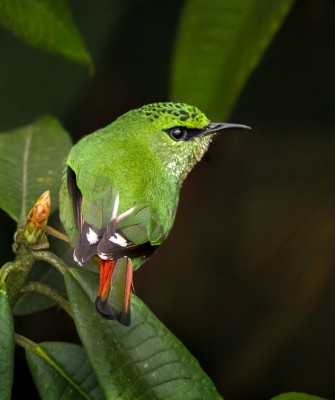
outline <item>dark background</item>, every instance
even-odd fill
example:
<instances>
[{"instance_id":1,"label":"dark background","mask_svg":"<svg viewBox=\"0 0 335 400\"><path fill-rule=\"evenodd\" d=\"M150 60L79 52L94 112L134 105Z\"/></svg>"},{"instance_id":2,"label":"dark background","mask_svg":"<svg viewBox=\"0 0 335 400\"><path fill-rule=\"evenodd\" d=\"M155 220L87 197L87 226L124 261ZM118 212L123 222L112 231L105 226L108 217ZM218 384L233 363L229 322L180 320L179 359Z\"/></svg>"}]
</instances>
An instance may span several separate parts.
<instances>
[{"instance_id":1,"label":"dark background","mask_svg":"<svg viewBox=\"0 0 335 400\"><path fill-rule=\"evenodd\" d=\"M192 173L184 185L175 225L167 241L145 266L134 275L136 292L159 318L177 335L199 361L225 399L240 400L255 398L263 400L282 392L301 391L335 399L335 190L334 186L335 168L334 106L335 74L335 3L330 0L302 0L297 2L240 96L230 120L252 125L252 135L242 132L223 135L216 140L205 159ZM153 0L121 1L73 2L73 14L96 63L96 75L90 80L86 69L27 46L5 31L0 34L0 130L4 131L30 122L43 113L50 113L60 118L75 140L108 123L128 109L150 102L169 100L169 69L178 18L183 1L158 2ZM61 310L54 308L16 321L17 330L33 340L78 340L72 323ZM36 398L28 370L24 369L23 353L19 348L13 398ZM0 216L1 263L13 257L10 250L15 224L2 212Z\"/></svg>"}]
</instances>

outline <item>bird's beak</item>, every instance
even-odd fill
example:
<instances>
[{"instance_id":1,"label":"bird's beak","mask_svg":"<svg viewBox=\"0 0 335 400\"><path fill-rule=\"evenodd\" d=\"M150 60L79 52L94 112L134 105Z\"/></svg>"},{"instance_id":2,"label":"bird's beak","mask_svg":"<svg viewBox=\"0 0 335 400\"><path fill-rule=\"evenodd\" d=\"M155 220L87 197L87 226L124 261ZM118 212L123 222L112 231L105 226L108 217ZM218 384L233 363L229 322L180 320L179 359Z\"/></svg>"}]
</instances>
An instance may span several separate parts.
<instances>
[{"instance_id":1,"label":"bird's beak","mask_svg":"<svg viewBox=\"0 0 335 400\"><path fill-rule=\"evenodd\" d=\"M246 125L231 123L217 123L213 122L208 125L202 131L201 136L205 136L219 132L224 130L237 129L246 129L250 130L252 128Z\"/></svg>"}]
</instances>

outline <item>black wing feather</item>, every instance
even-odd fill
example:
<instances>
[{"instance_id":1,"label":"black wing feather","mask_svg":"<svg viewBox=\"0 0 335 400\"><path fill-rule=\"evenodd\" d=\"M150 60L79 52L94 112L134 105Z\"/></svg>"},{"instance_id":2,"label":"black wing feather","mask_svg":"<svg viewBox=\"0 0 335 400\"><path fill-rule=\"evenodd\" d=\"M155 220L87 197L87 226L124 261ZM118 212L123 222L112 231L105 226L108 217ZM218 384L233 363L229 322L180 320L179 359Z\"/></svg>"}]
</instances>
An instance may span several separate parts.
<instances>
[{"instance_id":1,"label":"black wing feather","mask_svg":"<svg viewBox=\"0 0 335 400\"><path fill-rule=\"evenodd\" d=\"M81 220L81 213L82 195L80 190L77 185L75 172L69 167L68 166L67 173L67 178L68 190L72 200L73 209L75 221L77 229L78 230L80 230Z\"/></svg>"},{"instance_id":2,"label":"black wing feather","mask_svg":"<svg viewBox=\"0 0 335 400\"><path fill-rule=\"evenodd\" d=\"M124 257L133 258L138 257L142 257L146 258L152 255L154 251L159 247L151 244L149 241L139 244L134 244L126 238L127 237L115 228L117 219L113 219L108 225L98 245L98 254L101 258L110 259L118 259ZM124 247L115 243L109 240L116 234L120 235L128 244Z\"/></svg>"}]
</instances>

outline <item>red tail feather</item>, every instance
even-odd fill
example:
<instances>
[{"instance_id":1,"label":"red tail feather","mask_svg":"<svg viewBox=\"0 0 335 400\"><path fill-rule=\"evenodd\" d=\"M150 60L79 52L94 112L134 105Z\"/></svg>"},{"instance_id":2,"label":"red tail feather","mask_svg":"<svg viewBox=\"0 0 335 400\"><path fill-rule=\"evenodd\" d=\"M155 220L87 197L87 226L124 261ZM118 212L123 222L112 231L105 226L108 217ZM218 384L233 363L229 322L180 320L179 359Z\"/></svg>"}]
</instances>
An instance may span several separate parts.
<instances>
[{"instance_id":1,"label":"red tail feather","mask_svg":"<svg viewBox=\"0 0 335 400\"><path fill-rule=\"evenodd\" d=\"M103 300L101 301L106 301L108 297L110 289L111 281L112 276L115 268L116 260L102 260L101 258L100 263L100 279L98 291L97 296L101 298Z\"/></svg>"},{"instance_id":2,"label":"red tail feather","mask_svg":"<svg viewBox=\"0 0 335 400\"><path fill-rule=\"evenodd\" d=\"M96 310L104 317L108 319L114 319L127 326L130 325L131 320L130 311L130 302L133 273L133 267L130 259L124 257L117 260L100 260L100 280L97 298L95 304Z\"/></svg>"}]
</instances>

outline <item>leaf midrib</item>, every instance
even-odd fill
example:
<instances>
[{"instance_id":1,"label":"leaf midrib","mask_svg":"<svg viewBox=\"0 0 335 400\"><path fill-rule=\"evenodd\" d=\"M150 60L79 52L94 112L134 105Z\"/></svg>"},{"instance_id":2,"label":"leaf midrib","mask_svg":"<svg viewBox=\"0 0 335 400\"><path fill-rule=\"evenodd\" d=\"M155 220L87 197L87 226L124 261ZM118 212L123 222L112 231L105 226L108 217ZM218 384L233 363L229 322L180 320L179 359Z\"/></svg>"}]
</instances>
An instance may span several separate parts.
<instances>
[{"instance_id":1,"label":"leaf midrib","mask_svg":"<svg viewBox=\"0 0 335 400\"><path fill-rule=\"evenodd\" d=\"M24 146L22 172L22 201L20 223L23 223L27 215L26 206L27 185L28 177L28 168L30 152L31 142L32 142L33 128L31 124L28 128Z\"/></svg>"}]
</instances>

